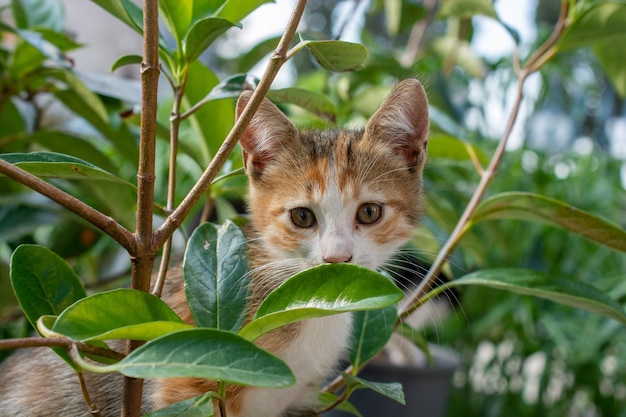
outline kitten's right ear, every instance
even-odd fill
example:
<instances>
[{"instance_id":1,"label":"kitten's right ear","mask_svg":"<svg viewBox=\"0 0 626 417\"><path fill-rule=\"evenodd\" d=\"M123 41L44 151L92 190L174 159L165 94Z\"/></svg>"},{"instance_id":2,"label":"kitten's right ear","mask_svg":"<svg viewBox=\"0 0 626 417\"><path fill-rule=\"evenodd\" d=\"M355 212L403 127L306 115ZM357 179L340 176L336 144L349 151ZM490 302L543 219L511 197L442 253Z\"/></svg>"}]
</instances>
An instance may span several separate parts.
<instances>
[{"instance_id":1,"label":"kitten's right ear","mask_svg":"<svg viewBox=\"0 0 626 417\"><path fill-rule=\"evenodd\" d=\"M297 129L285 115L268 99L264 98L240 139L240 143L243 149L244 166L248 174L260 174L268 163L283 149L285 144L297 137ZM253 91L243 91L238 100L236 107L236 117L239 118L251 97Z\"/></svg>"}]
</instances>

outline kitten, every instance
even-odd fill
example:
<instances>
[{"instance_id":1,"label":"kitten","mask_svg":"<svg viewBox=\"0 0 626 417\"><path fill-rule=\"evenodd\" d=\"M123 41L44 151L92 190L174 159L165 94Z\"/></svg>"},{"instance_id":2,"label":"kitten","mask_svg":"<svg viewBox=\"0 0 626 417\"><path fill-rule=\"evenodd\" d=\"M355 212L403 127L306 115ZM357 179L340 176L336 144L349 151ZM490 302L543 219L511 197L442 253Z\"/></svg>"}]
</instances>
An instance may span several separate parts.
<instances>
[{"instance_id":1,"label":"kitten","mask_svg":"<svg viewBox=\"0 0 626 417\"><path fill-rule=\"evenodd\" d=\"M422 172L426 157L428 126L427 98L421 84L412 78L399 83L362 131L335 130L299 131L274 104L264 99L240 141L244 154L245 169L250 181L249 204L251 222L249 231L250 287L250 318L267 294L295 273L322 263L350 262L374 269L381 268L412 235L420 215L422 203ZM332 372L347 346L351 328L351 314L341 314L295 323L275 330L259 338L255 343L285 360L296 376L296 385L282 389L229 386L226 404L228 417L275 417L302 412L315 406L317 388ZM89 415L74 373L48 350L40 349L34 351L22 350L0 365L0 415L61 416ZM146 380L144 392L144 410L159 408L217 388L214 382L193 378ZM119 376L86 375L91 397L104 416L117 416L121 397ZM186 321L191 322L191 316L185 302L180 273L174 271L168 282L164 298ZM244 91L237 103L237 115L241 114L252 94Z\"/></svg>"}]
</instances>

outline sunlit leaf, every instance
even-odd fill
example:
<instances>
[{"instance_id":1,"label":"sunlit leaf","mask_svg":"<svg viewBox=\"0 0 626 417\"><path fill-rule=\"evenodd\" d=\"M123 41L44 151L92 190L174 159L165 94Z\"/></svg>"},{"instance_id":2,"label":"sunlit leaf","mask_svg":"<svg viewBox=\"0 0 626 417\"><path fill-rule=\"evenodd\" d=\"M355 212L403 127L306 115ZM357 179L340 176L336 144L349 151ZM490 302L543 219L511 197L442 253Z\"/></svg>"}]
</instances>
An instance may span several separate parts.
<instances>
[{"instance_id":1,"label":"sunlit leaf","mask_svg":"<svg viewBox=\"0 0 626 417\"><path fill-rule=\"evenodd\" d=\"M302 46L306 46L319 64L325 69L331 71L336 72L353 71L361 68L368 55L368 51L364 46L360 44L342 41L327 40L325 41L302 41Z\"/></svg>"},{"instance_id":2,"label":"sunlit leaf","mask_svg":"<svg viewBox=\"0 0 626 417\"><path fill-rule=\"evenodd\" d=\"M53 331L67 336L77 340L98 340L128 337L139 340L149 340L162 334L188 327L182 321L161 299L143 291L128 289L118 289L105 292L97 293L76 302L61 313L55 323ZM158 326L163 326L162 332ZM164 322L152 324L154 322Z\"/></svg>"},{"instance_id":3,"label":"sunlit leaf","mask_svg":"<svg viewBox=\"0 0 626 417\"><path fill-rule=\"evenodd\" d=\"M168 29L178 44L180 44L192 21L192 17L193 1L167 0L159 0L159 6L160 14Z\"/></svg>"},{"instance_id":4,"label":"sunlit leaf","mask_svg":"<svg viewBox=\"0 0 626 417\"><path fill-rule=\"evenodd\" d=\"M603 219L554 199L535 194L522 192L510 192L498 194L487 199L481 203L471 220L468 227L487 220L500 219L516 219L530 221L550 225L564 229L584 237L591 241L619 251L626 252L626 232L622 228Z\"/></svg>"},{"instance_id":5,"label":"sunlit leaf","mask_svg":"<svg viewBox=\"0 0 626 417\"><path fill-rule=\"evenodd\" d=\"M391 281L382 275L362 267L351 264L324 264L296 274L272 292L260 306L253 320L240 331L240 335L252 341L265 333L286 324L300 320L347 312L384 308L397 302L402 298L403 294Z\"/></svg>"},{"instance_id":6,"label":"sunlit leaf","mask_svg":"<svg viewBox=\"0 0 626 417\"><path fill-rule=\"evenodd\" d=\"M227 19L232 22L239 22L253 11L263 4L273 2L273 0L227 0L215 15Z\"/></svg>"},{"instance_id":7,"label":"sunlit leaf","mask_svg":"<svg viewBox=\"0 0 626 417\"><path fill-rule=\"evenodd\" d=\"M188 244L183 265L186 295L195 323L199 326L234 331L239 330L245 318L248 294L247 288L248 284L245 277L248 272L246 250L246 238L242 231L233 223L228 221L219 228L209 223L204 223L194 231Z\"/></svg>"},{"instance_id":8,"label":"sunlit leaf","mask_svg":"<svg viewBox=\"0 0 626 417\"><path fill-rule=\"evenodd\" d=\"M218 38L227 30L236 25L227 19L216 17L207 17L194 23L185 37L183 43L183 53L187 62L191 62L195 60Z\"/></svg>"},{"instance_id":9,"label":"sunlit leaf","mask_svg":"<svg viewBox=\"0 0 626 417\"><path fill-rule=\"evenodd\" d=\"M11 0L12 13L18 27L24 29L29 29L33 27L41 27L48 28L57 32L61 32L64 28L65 24L65 13L63 3L58 1L40 0Z\"/></svg>"},{"instance_id":10,"label":"sunlit leaf","mask_svg":"<svg viewBox=\"0 0 626 417\"><path fill-rule=\"evenodd\" d=\"M285 387L293 384L295 379L289 368L284 362L250 342L232 333L214 329L203 328L182 331L170 334L154 340L140 347L118 363L104 368L103 370L116 371L128 376L142 378L193 377L221 380L228 383L266 387Z\"/></svg>"},{"instance_id":11,"label":"sunlit leaf","mask_svg":"<svg viewBox=\"0 0 626 417\"><path fill-rule=\"evenodd\" d=\"M626 39L626 35L623 28L626 27L626 2L620 1L604 1L602 2L588 2L589 7L585 8L580 12L575 14L573 20L560 39L559 47L563 49L576 48L592 45L598 42L610 41L614 46L623 43Z\"/></svg>"},{"instance_id":12,"label":"sunlit leaf","mask_svg":"<svg viewBox=\"0 0 626 417\"><path fill-rule=\"evenodd\" d=\"M492 1L488 0L443 0L439 8L437 16L440 19L444 19L452 17L463 18L470 18L477 15L481 15L497 19L497 15L494 8Z\"/></svg>"}]
</instances>

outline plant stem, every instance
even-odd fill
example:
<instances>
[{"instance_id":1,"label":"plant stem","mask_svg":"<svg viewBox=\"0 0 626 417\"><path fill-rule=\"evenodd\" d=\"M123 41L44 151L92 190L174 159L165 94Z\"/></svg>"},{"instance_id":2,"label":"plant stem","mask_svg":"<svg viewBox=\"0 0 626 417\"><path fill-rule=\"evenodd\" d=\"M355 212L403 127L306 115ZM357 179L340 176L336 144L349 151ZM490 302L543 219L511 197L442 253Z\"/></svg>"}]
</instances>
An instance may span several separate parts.
<instances>
[{"instance_id":1,"label":"plant stem","mask_svg":"<svg viewBox=\"0 0 626 417\"><path fill-rule=\"evenodd\" d=\"M113 219L60 189L18 167L12 164L0 159L0 173L5 175L41 194L47 197L80 216L94 225L110 236L115 240L131 254L136 252L136 243L133 234Z\"/></svg>"},{"instance_id":2,"label":"plant stem","mask_svg":"<svg viewBox=\"0 0 626 417\"><path fill-rule=\"evenodd\" d=\"M89 394L85 379L84 380L83 372L79 370L77 374L81 388L81 391L83 396L92 416L101 417L98 407L92 401Z\"/></svg>"},{"instance_id":3,"label":"plant stem","mask_svg":"<svg viewBox=\"0 0 626 417\"><path fill-rule=\"evenodd\" d=\"M540 69L543 64L554 55L555 46L567 25L567 15L568 5L567 0L563 0L559 19L551 36L531 57L526 64L518 73L516 98L505 129L488 167L482 172L481 179L477 187L452 233L438 254L433 264L420 284L409 298L404 301L399 308L398 323L407 317L420 306L420 300L435 282L437 276L447 259L456 247L471 225L470 221L477 208L487 191L489 186L496 175L501 161L504 155L507 143L518 115L523 96L523 86L529 75Z\"/></svg>"},{"instance_id":4,"label":"plant stem","mask_svg":"<svg viewBox=\"0 0 626 417\"><path fill-rule=\"evenodd\" d=\"M0 340L0 350L11 350L21 348L54 347L59 347L68 350L73 346L76 346L79 351L97 356L103 357L119 361L123 359L125 355L113 350L102 348L79 342L74 341L68 338L60 337L28 337L26 338L16 338Z\"/></svg>"},{"instance_id":5,"label":"plant stem","mask_svg":"<svg viewBox=\"0 0 626 417\"><path fill-rule=\"evenodd\" d=\"M158 24L158 0L144 0L143 5L143 60L141 66L142 100L139 155L137 208L135 237L138 245L136 253L131 258L131 288L149 292L153 264L156 254L157 246L153 244L153 214L155 171L155 154L158 83L160 71L159 65ZM124 382L121 412L121 417L139 417L141 412L143 380L125 377ZM126 349L127 355L141 344L135 341L128 341Z\"/></svg>"},{"instance_id":6,"label":"plant stem","mask_svg":"<svg viewBox=\"0 0 626 417\"><path fill-rule=\"evenodd\" d=\"M288 58L287 53L306 5L306 0L299 0L294 7L293 11L284 33L275 51L272 55L267 68L258 86L251 97L246 107L238 119L218 151L201 177L181 203L167 218L162 226L155 232L154 243L156 247L166 241L180 225L193 207L202 197L234 148L270 87L279 70Z\"/></svg>"}]
</instances>

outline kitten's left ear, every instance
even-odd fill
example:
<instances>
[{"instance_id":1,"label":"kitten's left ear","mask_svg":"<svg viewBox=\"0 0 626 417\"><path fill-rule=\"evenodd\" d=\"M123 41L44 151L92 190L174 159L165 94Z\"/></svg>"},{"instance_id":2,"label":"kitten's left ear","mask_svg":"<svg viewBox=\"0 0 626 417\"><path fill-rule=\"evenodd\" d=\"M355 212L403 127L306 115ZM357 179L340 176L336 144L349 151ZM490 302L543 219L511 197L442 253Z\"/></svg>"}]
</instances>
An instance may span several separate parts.
<instances>
[{"instance_id":1,"label":"kitten's left ear","mask_svg":"<svg viewBox=\"0 0 626 417\"><path fill-rule=\"evenodd\" d=\"M392 146L395 151L405 158L407 164L412 171L421 170L426 158L426 151L429 125L427 96L420 82L415 79L406 79L397 84L388 97L374 114L366 126L366 133L370 140L382 141Z\"/></svg>"}]
</instances>

